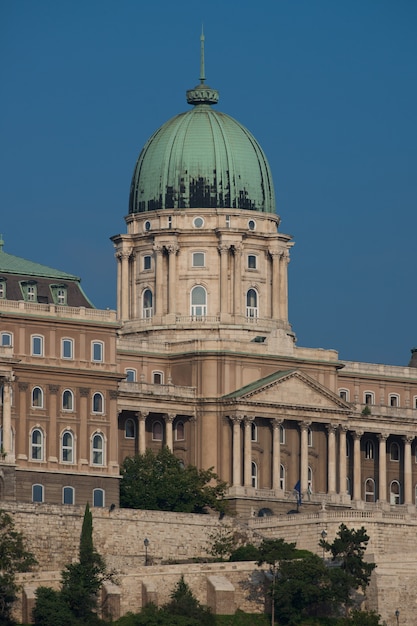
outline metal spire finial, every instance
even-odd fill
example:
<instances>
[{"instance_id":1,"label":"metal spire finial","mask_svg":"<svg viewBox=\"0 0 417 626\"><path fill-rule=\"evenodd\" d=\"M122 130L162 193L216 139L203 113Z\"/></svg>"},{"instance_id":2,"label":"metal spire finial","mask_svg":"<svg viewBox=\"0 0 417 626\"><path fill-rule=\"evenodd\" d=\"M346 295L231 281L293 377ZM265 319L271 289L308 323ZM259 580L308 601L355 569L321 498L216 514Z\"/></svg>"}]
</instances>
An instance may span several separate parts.
<instances>
[{"instance_id":1,"label":"metal spire finial","mask_svg":"<svg viewBox=\"0 0 417 626\"><path fill-rule=\"evenodd\" d=\"M188 103L195 105L209 104L210 105L218 103L219 95L217 90L211 88L204 83L206 79L205 74L204 45L205 40L203 26L200 38L200 83L193 89L187 90L186 94Z\"/></svg>"},{"instance_id":2,"label":"metal spire finial","mask_svg":"<svg viewBox=\"0 0 417 626\"><path fill-rule=\"evenodd\" d=\"M205 40L203 26L202 24L202 32L200 38L201 45L200 60L200 84L204 84L205 80L205 69L204 48L204 44Z\"/></svg>"}]
</instances>

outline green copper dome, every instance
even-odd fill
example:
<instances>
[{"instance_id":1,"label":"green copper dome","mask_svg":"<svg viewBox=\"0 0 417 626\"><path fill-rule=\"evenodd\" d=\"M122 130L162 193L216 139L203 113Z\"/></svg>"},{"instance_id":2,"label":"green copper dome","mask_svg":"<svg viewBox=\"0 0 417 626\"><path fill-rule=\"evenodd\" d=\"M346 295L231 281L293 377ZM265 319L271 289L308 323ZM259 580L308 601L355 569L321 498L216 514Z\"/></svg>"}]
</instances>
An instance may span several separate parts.
<instances>
[{"instance_id":1,"label":"green copper dome","mask_svg":"<svg viewBox=\"0 0 417 626\"><path fill-rule=\"evenodd\" d=\"M259 144L248 130L231 117L212 108L218 99L218 92L204 84L204 50L202 37L202 54L200 84L187 92L187 101L194 105L192 109L173 118L156 131L148 141L139 156L133 175L130 192L129 213L136 213L162 209L214 208L233 208L275 213L275 202L272 178L268 162Z\"/></svg>"}]
</instances>

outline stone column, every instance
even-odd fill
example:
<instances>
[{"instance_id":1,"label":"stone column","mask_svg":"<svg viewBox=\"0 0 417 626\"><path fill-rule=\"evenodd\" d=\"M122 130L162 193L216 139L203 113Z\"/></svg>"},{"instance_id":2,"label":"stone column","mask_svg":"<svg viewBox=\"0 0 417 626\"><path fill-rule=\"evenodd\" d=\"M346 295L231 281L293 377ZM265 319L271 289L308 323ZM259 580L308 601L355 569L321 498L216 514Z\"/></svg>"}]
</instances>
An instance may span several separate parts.
<instances>
[{"instance_id":1,"label":"stone column","mask_svg":"<svg viewBox=\"0 0 417 626\"><path fill-rule=\"evenodd\" d=\"M113 389L109 391L109 423L110 427L109 429L108 446L107 465L114 468L119 467L118 458L118 420L116 419L117 413L117 389Z\"/></svg>"},{"instance_id":2,"label":"stone column","mask_svg":"<svg viewBox=\"0 0 417 626\"><path fill-rule=\"evenodd\" d=\"M131 250L128 250L120 252L121 264L121 278L122 276L121 285L121 319L125 320L129 319L130 314L129 307L130 288L129 279L129 259L131 254Z\"/></svg>"},{"instance_id":3,"label":"stone column","mask_svg":"<svg viewBox=\"0 0 417 626\"><path fill-rule=\"evenodd\" d=\"M121 254L118 250L115 255L117 262L117 314L119 319L123 318L122 317L122 304L121 299L122 287L122 283L121 260Z\"/></svg>"},{"instance_id":4,"label":"stone column","mask_svg":"<svg viewBox=\"0 0 417 626\"><path fill-rule=\"evenodd\" d=\"M289 254L287 250L280 256L280 276L279 283L280 287L279 292L279 318L282 320L287 321L288 317L288 281L287 274L288 270Z\"/></svg>"},{"instance_id":5,"label":"stone column","mask_svg":"<svg viewBox=\"0 0 417 626\"><path fill-rule=\"evenodd\" d=\"M90 442L88 430L88 422L91 411L91 407L89 405L90 393L90 389L82 387L79 391L80 395L79 411L80 419L79 455L79 461L81 465L86 464L88 465L90 460Z\"/></svg>"},{"instance_id":6,"label":"stone column","mask_svg":"<svg viewBox=\"0 0 417 626\"><path fill-rule=\"evenodd\" d=\"M336 432L337 426L333 424L327 424L326 427L328 433L328 492L332 494L336 493Z\"/></svg>"},{"instance_id":7,"label":"stone column","mask_svg":"<svg viewBox=\"0 0 417 626\"><path fill-rule=\"evenodd\" d=\"M279 319L280 314L279 310L280 302L280 287L281 283L280 278L280 272L279 268L280 264L280 256L278 250L270 250L269 252L272 259L272 275L271 298L271 313L272 319Z\"/></svg>"},{"instance_id":8,"label":"stone column","mask_svg":"<svg viewBox=\"0 0 417 626\"><path fill-rule=\"evenodd\" d=\"M384 433L377 435L379 442L379 479L378 500L382 502L386 502L387 498L387 486L386 463L386 443L388 435Z\"/></svg>"},{"instance_id":9,"label":"stone column","mask_svg":"<svg viewBox=\"0 0 417 626\"><path fill-rule=\"evenodd\" d=\"M166 414L164 415L166 434L166 444L168 448L169 448L171 452L173 449L173 422L176 416L176 414Z\"/></svg>"},{"instance_id":10,"label":"stone column","mask_svg":"<svg viewBox=\"0 0 417 626\"><path fill-rule=\"evenodd\" d=\"M15 450L19 451L19 458L27 459L28 444L27 435L27 419L18 419L16 422L16 441ZM20 415L26 416L27 392L29 386L27 382L18 382L19 396L19 405Z\"/></svg>"},{"instance_id":11,"label":"stone column","mask_svg":"<svg viewBox=\"0 0 417 626\"><path fill-rule=\"evenodd\" d=\"M139 440L138 444L139 448L139 453L144 454L146 450L146 430L145 425L146 419L149 414L150 413L141 411L137 413L139 429Z\"/></svg>"},{"instance_id":12,"label":"stone column","mask_svg":"<svg viewBox=\"0 0 417 626\"><path fill-rule=\"evenodd\" d=\"M251 470L252 456L251 433L253 419L249 417L245 416L244 419L244 487L252 487L252 474Z\"/></svg>"},{"instance_id":13,"label":"stone column","mask_svg":"<svg viewBox=\"0 0 417 626\"><path fill-rule=\"evenodd\" d=\"M153 304L155 315L162 316L163 312L163 289L162 291L163 283L163 248L161 245L155 244L153 248L155 255L156 277L156 281L154 298L154 302Z\"/></svg>"},{"instance_id":14,"label":"stone column","mask_svg":"<svg viewBox=\"0 0 417 626\"><path fill-rule=\"evenodd\" d=\"M14 455L12 450L11 429L11 384L13 380L13 375L10 375L3 378L3 428L3 440L2 444L4 453L6 454L5 459L6 461L14 462Z\"/></svg>"},{"instance_id":15,"label":"stone column","mask_svg":"<svg viewBox=\"0 0 417 626\"><path fill-rule=\"evenodd\" d=\"M355 431L353 437L354 435L354 471L353 500L361 500L361 460L360 441L364 431Z\"/></svg>"},{"instance_id":16,"label":"stone column","mask_svg":"<svg viewBox=\"0 0 417 626\"><path fill-rule=\"evenodd\" d=\"M48 462L57 463L59 458L60 450L59 451L60 446L58 441L58 450L57 447L57 396L59 389L59 385L49 384L49 413L48 446Z\"/></svg>"},{"instance_id":17,"label":"stone column","mask_svg":"<svg viewBox=\"0 0 417 626\"><path fill-rule=\"evenodd\" d=\"M346 448L346 442L347 426L341 425L339 429L339 494L346 494L347 490L347 471Z\"/></svg>"},{"instance_id":18,"label":"stone column","mask_svg":"<svg viewBox=\"0 0 417 626\"><path fill-rule=\"evenodd\" d=\"M300 447L300 484L301 494L305 494L307 490L308 486L308 429L310 426L311 422L303 421L305 422L299 422L300 432L300 440L301 438Z\"/></svg>"},{"instance_id":19,"label":"stone column","mask_svg":"<svg viewBox=\"0 0 417 626\"><path fill-rule=\"evenodd\" d=\"M281 464L280 445L280 428L282 424L283 420L276 418L272 420L273 438L273 444L272 471L272 487L275 491L280 489L280 468Z\"/></svg>"},{"instance_id":20,"label":"stone column","mask_svg":"<svg viewBox=\"0 0 417 626\"><path fill-rule=\"evenodd\" d=\"M242 311L242 302L243 294L242 296L241 276L242 272L241 268L241 264L243 248L242 244L239 243L234 246L234 308L233 306L234 314L237 316L241 315Z\"/></svg>"},{"instance_id":21,"label":"stone column","mask_svg":"<svg viewBox=\"0 0 417 626\"><path fill-rule=\"evenodd\" d=\"M176 312L176 289L177 291L176 278L177 273L176 270L176 257L178 250L178 245L174 244L171 244L166 247L169 256L168 257L169 266L168 267L168 286L169 294L168 313L175 314Z\"/></svg>"},{"instance_id":22,"label":"stone column","mask_svg":"<svg viewBox=\"0 0 417 626\"><path fill-rule=\"evenodd\" d=\"M408 435L403 437L404 445L404 504L412 504L412 464L411 449L411 445L414 439L413 435Z\"/></svg>"},{"instance_id":23,"label":"stone column","mask_svg":"<svg viewBox=\"0 0 417 626\"><path fill-rule=\"evenodd\" d=\"M220 254L220 314L229 314L228 303L228 262L229 246L225 244L221 244L218 249Z\"/></svg>"},{"instance_id":24,"label":"stone column","mask_svg":"<svg viewBox=\"0 0 417 626\"><path fill-rule=\"evenodd\" d=\"M232 486L241 486L241 425L242 417L237 415L229 417L233 424L233 453L232 451L233 457Z\"/></svg>"}]
</instances>

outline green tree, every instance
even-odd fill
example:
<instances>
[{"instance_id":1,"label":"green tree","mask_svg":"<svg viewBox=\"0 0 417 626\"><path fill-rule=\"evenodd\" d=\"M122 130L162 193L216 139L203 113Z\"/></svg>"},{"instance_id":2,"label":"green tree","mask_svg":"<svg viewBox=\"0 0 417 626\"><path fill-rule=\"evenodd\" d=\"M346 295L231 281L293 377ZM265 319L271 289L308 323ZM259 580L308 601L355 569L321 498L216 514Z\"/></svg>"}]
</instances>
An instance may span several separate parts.
<instances>
[{"instance_id":1,"label":"green tree","mask_svg":"<svg viewBox=\"0 0 417 626\"><path fill-rule=\"evenodd\" d=\"M1 626L12 623L11 618L11 611L13 603L17 597L17 593L19 588L16 582L16 573L30 571L37 562L32 553L26 548L23 534L15 530L15 525L10 515L4 511L0 510L0 622Z\"/></svg>"},{"instance_id":2,"label":"green tree","mask_svg":"<svg viewBox=\"0 0 417 626\"><path fill-rule=\"evenodd\" d=\"M94 547L92 536L93 525L91 512L87 503L85 510L80 540L79 557L79 563L67 565L62 573L62 582L61 597L72 613L81 623L92 624L97 620L96 614L98 599L98 594L104 581L112 577L107 572L104 560Z\"/></svg>"},{"instance_id":3,"label":"green tree","mask_svg":"<svg viewBox=\"0 0 417 626\"><path fill-rule=\"evenodd\" d=\"M271 565L275 565L278 562L295 558L298 554L296 547L296 543L290 543L286 542L281 538L276 539L264 539L259 547L259 554L258 565L262 565L263 563L267 563Z\"/></svg>"},{"instance_id":4,"label":"green tree","mask_svg":"<svg viewBox=\"0 0 417 626\"><path fill-rule=\"evenodd\" d=\"M359 589L364 593L369 584L372 572L377 567L375 563L365 561L364 556L369 540L366 530L363 526L359 530L351 529L342 523L336 536L332 543L325 540L320 540L320 546L326 551L331 553L333 562L338 563L340 567L334 567L328 571L334 587L338 594L338 600L343 603L346 609L354 603L352 592Z\"/></svg>"},{"instance_id":5,"label":"green tree","mask_svg":"<svg viewBox=\"0 0 417 626\"><path fill-rule=\"evenodd\" d=\"M231 553L229 561L259 561L261 557L260 552L258 547L254 545L249 543L239 547Z\"/></svg>"},{"instance_id":6,"label":"green tree","mask_svg":"<svg viewBox=\"0 0 417 626\"><path fill-rule=\"evenodd\" d=\"M204 513L208 507L221 512L225 512L226 502L224 498L227 485L218 478L211 468L207 470L200 470L191 465L183 467L182 462L165 446L156 454L149 449L145 453L126 458L121 467L120 501L122 506L128 508L196 513Z\"/></svg>"},{"instance_id":7,"label":"green tree","mask_svg":"<svg viewBox=\"0 0 417 626\"><path fill-rule=\"evenodd\" d=\"M171 601L164 606L164 610L172 615L189 617L196 620L196 624L203 626L210 626L215 624L215 617L208 608L200 604L193 594L190 588L184 580L182 575L171 595Z\"/></svg>"},{"instance_id":8,"label":"green tree","mask_svg":"<svg viewBox=\"0 0 417 626\"><path fill-rule=\"evenodd\" d=\"M36 597L36 603L33 612L34 625L39 626L56 626L60 624L67 626L77 626L77 621L69 607L62 599L61 591L46 587L38 587L35 593Z\"/></svg>"}]
</instances>

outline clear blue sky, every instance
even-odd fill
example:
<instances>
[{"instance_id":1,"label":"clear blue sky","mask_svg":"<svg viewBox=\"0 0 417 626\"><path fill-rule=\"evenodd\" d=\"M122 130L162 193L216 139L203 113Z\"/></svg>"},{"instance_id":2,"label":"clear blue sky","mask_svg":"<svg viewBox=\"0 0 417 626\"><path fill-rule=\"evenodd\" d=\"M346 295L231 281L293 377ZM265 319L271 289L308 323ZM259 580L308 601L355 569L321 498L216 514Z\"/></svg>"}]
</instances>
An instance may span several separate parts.
<instances>
[{"instance_id":1,"label":"clear blue sky","mask_svg":"<svg viewBox=\"0 0 417 626\"><path fill-rule=\"evenodd\" d=\"M81 276L84 289L98 308L115 307L115 263L110 236L125 231L130 180L137 157L147 138L170 117L187 109L185 90L197 84L199 71L199 38L202 21L206 34L206 82L220 91L219 108L249 128L265 150L273 172L282 231L295 236L290 267L290 317L300 345L337 349L344 359L407 365L410 347L417 346L416 242L417 226L417 2L413 0L211 0L155 0L151 2L136 0L2 0L0 7L0 133L0 230L5 240L5 251Z\"/></svg>"}]
</instances>

